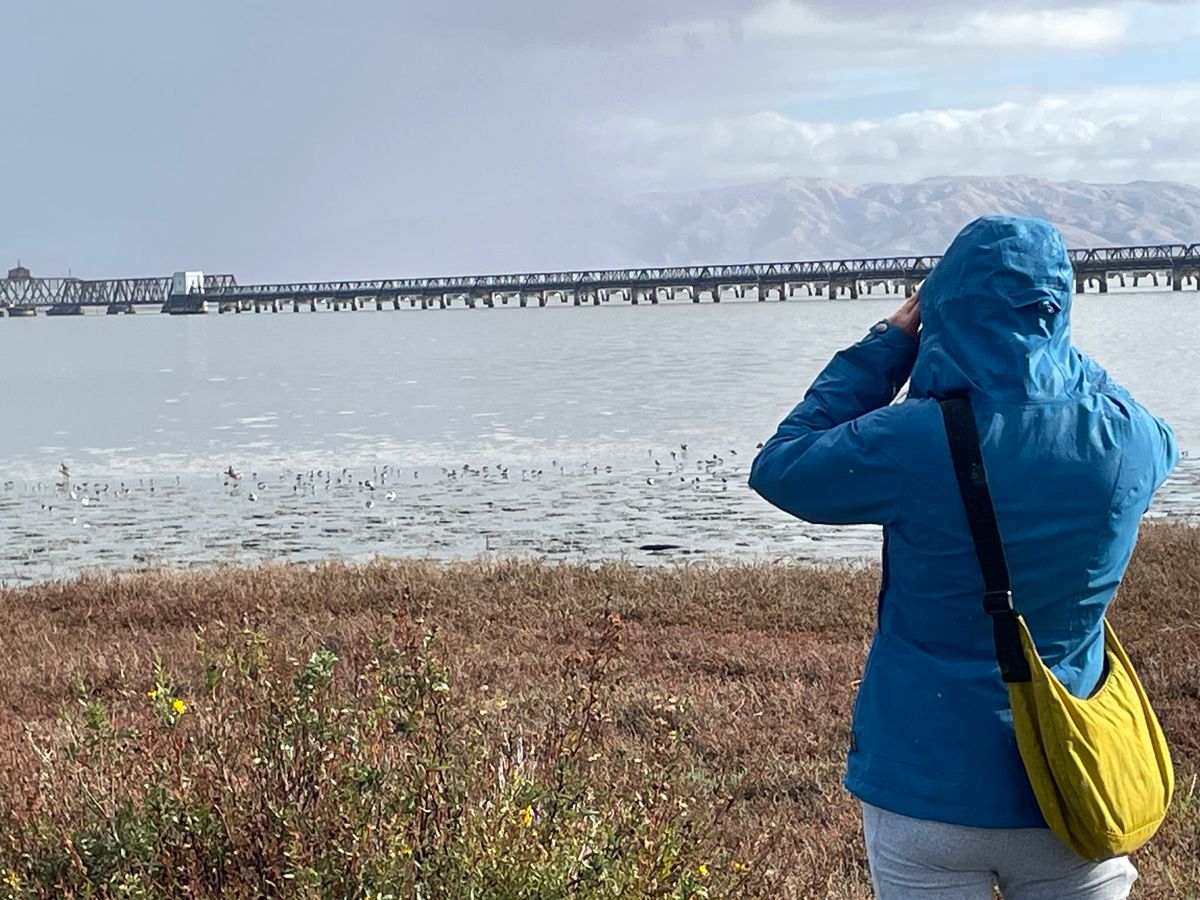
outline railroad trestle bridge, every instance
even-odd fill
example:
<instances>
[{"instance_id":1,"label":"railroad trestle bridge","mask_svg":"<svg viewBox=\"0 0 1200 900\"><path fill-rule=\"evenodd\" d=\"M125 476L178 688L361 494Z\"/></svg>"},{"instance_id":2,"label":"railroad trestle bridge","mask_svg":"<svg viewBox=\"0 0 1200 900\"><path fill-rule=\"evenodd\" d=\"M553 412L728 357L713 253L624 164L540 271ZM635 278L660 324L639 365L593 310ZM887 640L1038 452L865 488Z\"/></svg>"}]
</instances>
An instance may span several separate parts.
<instances>
[{"instance_id":1,"label":"railroad trestle bridge","mask_svg":"<svg viewBox=\"0 0 1200 900\"><path fill-rule=\"evenodd\" d=\"M884 293L909 293L933 268L941 257L929 255L903 255L873 258L703 266L683 266L493 275L239 285L233 275L198 275L183 292L171 277L94 280L34 277L20 265L0 281L0 305L10 316L33 315L41 308L51 315L77 315L92 307L104 307L109 314L130 313L138 306L153 306L170 313L278 311L290 305L293 310L383 308L519 305L657 304L662 300L719 301L724 297L786 300L797 295L855 299L878 288ZM1200 289L1200 243L1076 249L1070 251L1077 293L1092 289L1105 293L1113 281L1122 286L1149 278L1158 286L1160 277L1176 291L1191 283Z\"/></svg>"}]
</instances>

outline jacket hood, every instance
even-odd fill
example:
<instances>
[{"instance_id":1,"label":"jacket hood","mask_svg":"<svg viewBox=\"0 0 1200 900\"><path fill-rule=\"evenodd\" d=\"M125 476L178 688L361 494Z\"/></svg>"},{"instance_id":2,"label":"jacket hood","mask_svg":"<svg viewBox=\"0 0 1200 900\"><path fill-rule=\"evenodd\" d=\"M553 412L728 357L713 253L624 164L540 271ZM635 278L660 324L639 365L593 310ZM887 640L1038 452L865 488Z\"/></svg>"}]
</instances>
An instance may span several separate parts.
<instances>
[{"instance_id":1,"label":"jacket hood","mask_svg":"<svg viewBox=\"0 0 1200 900\"><path fill-rule=\"evenodd\" d=\"M990 216L977 219L960 232L920 289L921 327L919 351L910 380L909 396L942 398L954 395L1048 399L1071 392L1082 378L1082 360L1071 347L1069 318L1073 273L1063 238L1054 225L1036 218Z\"/></svg>"}]
</instances>

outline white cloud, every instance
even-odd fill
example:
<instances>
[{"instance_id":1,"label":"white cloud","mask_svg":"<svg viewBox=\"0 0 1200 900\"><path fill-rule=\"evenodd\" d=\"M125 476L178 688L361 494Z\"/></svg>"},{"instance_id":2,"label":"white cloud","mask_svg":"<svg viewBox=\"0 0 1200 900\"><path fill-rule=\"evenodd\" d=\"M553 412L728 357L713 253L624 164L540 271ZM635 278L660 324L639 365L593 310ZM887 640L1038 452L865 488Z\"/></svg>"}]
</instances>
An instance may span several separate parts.
<instances>
[{"instance_id":1,"label":"white cloud","mask_svg":"<svg viewBox=\"0 0 1200 900\"><path fill-rule=\"evenodd\" d=\"M996 12L985 10L970 15L949 31L931 34L928 42L959 47L1043 47L1070 50L1091 50L1118 45L1126 35L1129 20L1123 9L1089 8Z\"/></svg>"},{"instance_id":2,"label":"white cloud","mask_svg":"<svg viewBox=\"0 0 1200 900\"><path fill-rule=\"evenodd\" d=\"M676 125L645 119L609 123L604 133L621 137L611 145L621 158L640 161L626 173L639 189L651 184L733 183L796 175L837 178L856 182L910 180L934 175L1018 173L1095 181L1143 178L1200 182L1200 81L1168 85L1109 87L975 108L932 109L842 123L802 121L771 111L689 125Z\"/></svg>"},{"instance_id":3,"label":"white cloud","mask_svg":"<svg viewBox=\"0 0 1200 900\"><path fill-rule=\"evenodd\" d=\"M907 8L902 12L881 8L868 17L861 9L857 19L835 10L777 0L752 12L744 21L743 32L750 40L769 42L803 39L831 42L860 50L865 46L890 48L895 58L912 57L921 48L970 51L982 48L1087 51L1116 46L1128 35L1129 10L1146 4L1095 5L1058 8L1048 0L1034 8L971 11L958 7L940 9L933 3Z\"/></svg>"}]
</instances>

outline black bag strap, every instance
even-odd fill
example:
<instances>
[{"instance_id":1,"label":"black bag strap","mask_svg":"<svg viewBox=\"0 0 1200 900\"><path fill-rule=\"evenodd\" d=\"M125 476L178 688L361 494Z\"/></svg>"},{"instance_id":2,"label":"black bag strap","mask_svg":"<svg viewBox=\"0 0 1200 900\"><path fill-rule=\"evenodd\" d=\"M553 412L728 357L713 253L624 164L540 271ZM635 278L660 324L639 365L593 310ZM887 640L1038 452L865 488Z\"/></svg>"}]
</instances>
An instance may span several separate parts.
<instances>
[{"instance_id":1,"label":"black bag strap","mask_svg":"<svg viewBox=\"0 0 1200 900\"><path fill-rule=\"evenodd\" d=\"M983 607L992 619L996 654L1003 680L1007 683L1031 681L1031 672L1021 646L1017 613L1013 605L1010 579L1002 542L988 485L973 411L968 398L951 398L939 401L951 455L971 534L985 583Z\"/></svg>"}]
</instances>

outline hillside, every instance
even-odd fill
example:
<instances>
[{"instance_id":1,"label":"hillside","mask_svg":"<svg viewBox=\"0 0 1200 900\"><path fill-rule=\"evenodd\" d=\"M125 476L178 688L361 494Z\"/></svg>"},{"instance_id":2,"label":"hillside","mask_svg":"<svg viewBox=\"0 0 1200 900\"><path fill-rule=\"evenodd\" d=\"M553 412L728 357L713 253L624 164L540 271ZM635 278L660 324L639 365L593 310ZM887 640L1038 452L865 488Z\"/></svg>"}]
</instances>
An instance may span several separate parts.
<instances>
[{"instance_id":1,"label":"hillside","mask_svg":"<svg viewBox=\"0 0 1200 900\"><path fill-rule=\"evenodd\" d=\"M934 177L910 184L854 185L816 178L789 178L772 182L692 192L645 195L623 205L613 214L612 246L628 259L650 264L674 264L864 256L911 252L940 252L960 228L975 217L995 212L1045 217L1060 227L1071 247L1200 241L1200 188L1180 183L1143 181L1126 184L1093 184L1011 176L1007 177Z\"/></svg>"}]
</instances>

